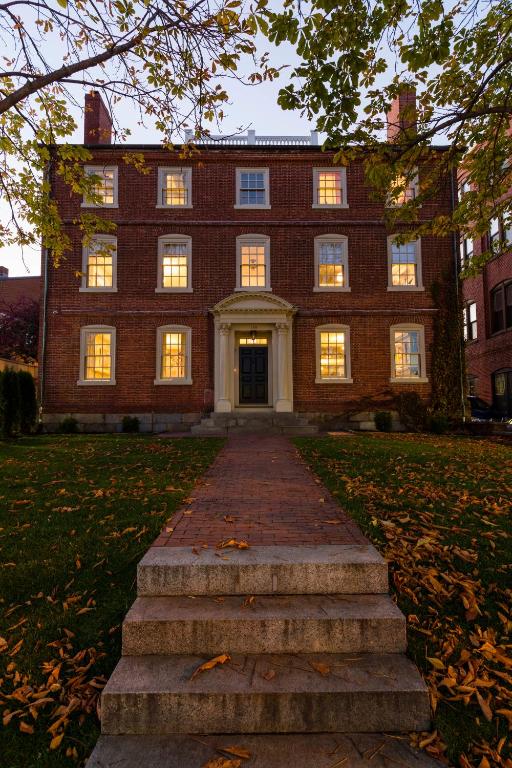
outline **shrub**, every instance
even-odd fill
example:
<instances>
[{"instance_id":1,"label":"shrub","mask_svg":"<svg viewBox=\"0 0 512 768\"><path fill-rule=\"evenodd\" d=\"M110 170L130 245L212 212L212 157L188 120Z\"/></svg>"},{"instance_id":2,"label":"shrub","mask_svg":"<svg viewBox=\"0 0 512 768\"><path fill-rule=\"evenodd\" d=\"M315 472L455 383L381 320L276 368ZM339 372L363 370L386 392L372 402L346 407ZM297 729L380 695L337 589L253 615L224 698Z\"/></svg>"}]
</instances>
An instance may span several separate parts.
<instances>
[{"instance_id":1,"label":"shrub","mask_svg":"<svg viewBox=\"0 0 512 768\"><path fill-rule=\"evenodd\" d=\"M37 402L35 382L33 377L29 372L21 371L17 374L18 378L20 402L20 428L23 433L28 433L32 432L35 426L37 417Z\"/></svg>"},{"instance_id":2,"label":"shrub","mask_svg":"<svg viewBox=\"0 0 512 768\"><path fill-rule=\"evenodd\" d=\"M77 434L79 431L78 421L73 417L69 416L64 418L59 424L57 428L57 432L63 434Z\"/></svg>"},{"instance_id":3,"label":"shrub","mask_svg":"<svg viewBox=\"0 0 512 768\"><path fill-rule=\"evenodd\" d=\"M447 432L451 427L451 423L449 419L446 415L442 414L434 414L430 416L429 423L429 428L432 433L437 434L443 434Z\"/></svg>"},{"instance_id":4,"label":"shrub","mask_svg":"<svg viewBox=\"0 0 512 768\"><path fill-rule=\"evenodd\" d=\"M19 381L18 374L13 370L7 367L0 375L0 426L3 437L12 437L19 427L20 417L20 402Z\"/></svg>"},{"instance_id":5,"label":"shrub","mask_svg":"<svg viewBox=\"0 0 512 768\"><path fill-rule=\"evenodd\" d=\"M397 399L397 408L400 420L403 425L408 431L417 432L425 429L426 419L426 406L418 394L414 392L404 392L399 395Z\"/></svg>"},{"instance_id":6,"label":"shrub","mask_svg":"<svg viewBox=\"0 0 512 768\"><path fill-rule=\"evenodd\" d=\"M122 420L122 433L139 433L140 422L137 417L128 416L124 416Z\"/></svg>"},{"instance_id":7,"label":"shrub","mask_svg":"<svg viewBox=\"0 0 512 768\"><path fill-rule=\"evenodd\" d=\"M383 432L390 432L392 427L392 417L390 411L380 411L375 414L374 419L375 425L378 431Z\"/></svg>"}]
</instances>

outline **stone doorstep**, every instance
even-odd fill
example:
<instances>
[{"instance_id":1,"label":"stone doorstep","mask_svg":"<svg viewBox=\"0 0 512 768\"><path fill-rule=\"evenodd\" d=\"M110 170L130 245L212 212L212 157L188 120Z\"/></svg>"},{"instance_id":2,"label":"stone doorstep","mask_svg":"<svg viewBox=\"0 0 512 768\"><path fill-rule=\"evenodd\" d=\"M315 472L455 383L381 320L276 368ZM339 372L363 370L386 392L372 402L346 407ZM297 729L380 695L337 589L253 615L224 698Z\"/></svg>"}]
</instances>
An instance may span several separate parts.
<instances>
[{"instance_id":1,"label":"stone doorstep","mask_svg":"<svg viewBox=\"0 0 512 768\"><path fill-rule=\"evenodd\" d=\"M324 653L403 653L406 649L406 628L404 616L388 595L301 595L283 596L257 596L249 607L244 607L244 597L224 597L220 603L213 597L190 598L185 596L137 598L123 624L123 656L145 655L194 654L216 656L229 649L229 653L299 653L303 652Z\"/></svg>"},{"instance_id":2,"label":"stone doorstep","mask_svg":"<svg viewBox=\"0 0 512 768\"><path fill-rule=\"evenodd\" d=\"M367 545L255 546L245 550L227 549L220 552L212 547L198 550L199 554L195 554L190 547L151 547L138 565L138 596L196 595L333 594L388 594L388 578L387 563L372 545Z\"/></svg>"},{"instance_id":3,"label":"stone doorstep","mask_svg":"<svg viewBox=\"0 0 512 768\"><path fill-rule=\"evenodd\" d=\"M295 768L398 768L440 768L441 764L425 754L412 749L409 745L407 735L399 738L380 733L376 734L349 734L333 733L329 734L257 735L225 735L192 737L176 734L161 736L101 736L87 764L87 768L178 768L198 768L210 760L221 757L220 747L242 747L250 753L250 760L242 760L242 768L282 768L291 764Z\"/></svg>"},{"instance_id":4,"label":"stone doorstep","mask_svg":"<svg viewBox=\"0 0 512 768\"><path fill-rule=\"evenodd\" d=\"M192 674L209 657L187 655L122 657L107 684L102 695L102 733L112 735L130 734L151 735L182 732L193 733L279 733L366 732L427 730L430 725L430 706L426 686L413 663L402 654L305 654L301 655L233 655L230 661L191 678ZM310 662L327 665L330 674L323 675L313 669ZM275 676L268 680L269 671L275 672Z\"/></svg>"}]
</instances>

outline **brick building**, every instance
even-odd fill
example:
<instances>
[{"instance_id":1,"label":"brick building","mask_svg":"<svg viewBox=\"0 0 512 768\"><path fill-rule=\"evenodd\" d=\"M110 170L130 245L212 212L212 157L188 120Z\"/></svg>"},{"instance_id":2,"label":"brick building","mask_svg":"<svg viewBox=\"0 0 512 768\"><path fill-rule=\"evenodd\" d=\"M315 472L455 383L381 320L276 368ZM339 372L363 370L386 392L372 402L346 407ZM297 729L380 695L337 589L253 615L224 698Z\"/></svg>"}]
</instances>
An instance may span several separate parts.
<instances>
[{"instance_id":1,"label":"brick building","mask_svg":"<svg viewBox=\"0 0 512 768\"><path fill-rule=\"evenodd\" d=\"M27 299L38 302L40 297L41 287L41 276L9 277L9 271L5 266L0 266L0 307L9 307L16 304L23 299Z\"/></svg>"},{"instance_id":2,"label":"brick building","mask_svg":"<svg viewBox=\"0 0 512 768\"><path fill-rule=\"evenodd\" d=\"M464 326L466 342L466 362L469 392L492 404L496 417L512 417L512 249L489 260L478 276L465 279L463 283L464 313ZM474 254L476 256L486 251L499 241L512 243L512 231L500 218L491 220L490 231L485 237L461 242L461 262L463 263ZM464 185L459 188L464 194Z\"/></svg>"},{"instance_id":3,"label":"brick building","mask_svg":"<svg viewBox=\"0 0 512 768\"><path fill-rule=\"evenodd\" d=\"M322 152L314 133L309 137L260 137L250 130L247 136L211 141L193 159L180 159L180 146L173 152L156 145L111 145L108 115L98 93L87 96L85 137L93 158L86 170L96 176L101 205L78 197L50 170L53 191L74 246L63 266L55 270L48 254L44 305L45 327L41 384L44 418L49 427L68 413L97 428L115 428L125 414L137 414L147 429L195 422L207 411L226 413L243 410L335 416L407 390L428 398L432 387L431 367L434 317L438 311L430 291L434 281L455 280L455 256L452 238L429 237L399 247L385 226L383 202L376 202L365 184L362 163L343 168L333 166L333 153ZM115 236L99 236L85 248L73 219L85 205L118 224ZM448 180L435 199L421 207L421 219L452 209L452 186ZM122 160L128 149L143 153L149 173L143 175ZM389 139L397 125L389 123Z\"/></svg>"}]
</instances>

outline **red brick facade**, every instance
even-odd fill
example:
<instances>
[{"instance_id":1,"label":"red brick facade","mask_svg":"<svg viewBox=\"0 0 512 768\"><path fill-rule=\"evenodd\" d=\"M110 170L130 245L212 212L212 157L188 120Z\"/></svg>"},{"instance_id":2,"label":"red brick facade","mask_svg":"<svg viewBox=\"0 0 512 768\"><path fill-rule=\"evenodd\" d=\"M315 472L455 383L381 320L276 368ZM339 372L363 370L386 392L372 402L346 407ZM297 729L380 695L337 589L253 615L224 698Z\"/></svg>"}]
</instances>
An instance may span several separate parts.
<instances>
[{"instance_id":1,"label":"red brick facade","mask_svg":"<svg viewBox=\"0 0 512 768\"><path fill-rule=\"evenodd\" d=\"M271 293L295 306L292 331L293 355L293 410L308 413L341 413L370 397L413 390L428 398L431 388L431 354L433 319L437 311L430 291L433 282L454 277L454 256L452 239L427 237L420 242L424 291L389 291L387 240L383 204L372 201L370 189L365 185L362 164L347 168L348 208L322 209L313 207L313 169L329 167L332 157L314 146L242 146L202 147L198 159L183 161L174 153L152 146L132 148L143 152L149 172L146 176L122 162L127 146L95 146L91 165L118 167L118 208L105 209L101 214L117 223L117 293L80 293L82 246L79 229L73 224L82 203L54 176L51 183L74 248L64 263L56 270L48 259L45 348L43 367L43 408L47 422L64 414L152 414L152 423L159 421L158 414L190 414L190 420L214 407L214 318L209 310L236 290L236 237L249 233L269 236ZM80 327L99 324L116 327L116 355L115 386L78 385L80 365ZM156 328L172 323L192 328L191 385L155 386ZM315 327L325 324L342 324L350 327L352 383L315 383ZM391 383L391 356L390 327L401 322L425 327L426 383ZM192 240L192 293L157 293L157 238L171 234L188 235ZM314 237L327 234L342 234L348 238L350 293L314 292ZM159 166L192 168L192 207L181 209L157 209L157 175ZM241 210L234 207L236 168L269 168L270 208ZM452 204L448 182L436 200L421 207L421 219L449 211Z\"/></svg>"}]
</instances>

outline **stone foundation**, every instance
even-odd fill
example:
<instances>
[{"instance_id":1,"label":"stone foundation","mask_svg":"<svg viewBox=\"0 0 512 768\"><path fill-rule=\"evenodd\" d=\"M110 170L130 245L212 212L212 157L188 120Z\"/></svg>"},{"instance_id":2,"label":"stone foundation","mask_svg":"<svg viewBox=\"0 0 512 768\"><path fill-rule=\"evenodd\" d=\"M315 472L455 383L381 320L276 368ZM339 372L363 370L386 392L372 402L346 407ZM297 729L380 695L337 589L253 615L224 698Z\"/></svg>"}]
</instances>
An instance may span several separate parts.
<instances>
[{"instance_id":1,"label":"stone foundation","mask_svg":"<svg viewBox=\"0 0 512 768\"><path fill-rule=\"evenodd\" d=\"M139 418L139 432L144 433L177 432L188 432L192 425L199 423L202 417L201 413L134 413L129 414L123 413L47 413L42 416L43 431L49 433L56 432L63 419L71 417L77 420L80 431L86 433L122 433L122 423L125 416L135 417Z\"/></svg>"}]
</instances>

